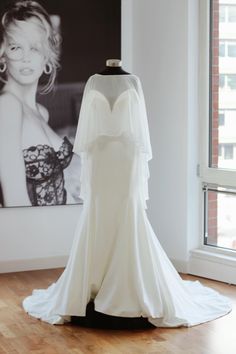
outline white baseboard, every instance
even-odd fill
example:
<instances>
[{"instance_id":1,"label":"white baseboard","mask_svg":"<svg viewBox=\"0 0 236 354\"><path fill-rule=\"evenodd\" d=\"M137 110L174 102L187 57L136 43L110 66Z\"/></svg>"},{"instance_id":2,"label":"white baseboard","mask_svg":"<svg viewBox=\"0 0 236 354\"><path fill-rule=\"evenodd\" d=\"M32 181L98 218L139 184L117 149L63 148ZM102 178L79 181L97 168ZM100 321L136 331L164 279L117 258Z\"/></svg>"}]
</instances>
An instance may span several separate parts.
<instances>
[{"instance_id":1,"label":"white baseboard","mask_svg":"<svg viewBox=\"0 0 236 354\"><path fill-rule=\"evenodd\" d=\"M26 271L44 269L50 269L64 267L66 266L68 259L68 254L63 256L55 256L42 258L26 259L14 260L0 261L0 273L5 273L22 271ZM188 273L188 263L183 261L175 260L170 260L178 272L184 273Z\"/></svg>"},{"instance_id":2,"label":"white baseboard","mask_svg":"<svg viewBox=\"0 0 236 354\"><path fill-rule=\"evenodd\" d=\"M189 274L200 276L207 278L216 280L236 285L236 257L226 255L215 252L215 253L200 249L195 250L191 251L191 255L189 260L188 271Z\"/></svg>"},{"instance_id":3,"label":"white baseboard","mask_svg":"<svg viewBox=\"0 0 236 354\"><path fill-rule=\"evenodd\" d=\"M186 262L172 259L171 262L179 273L186 273L220 281L236 285L236 258L199 249L191 251L189 262ZM62 255L60 256L55 256L42 258L30 259L9 260L0 262L0 273L5 273L34 270L45 269L50 269L64 267L66 266L68 259L68 255Z\"/></svg>"},{"instance_id":4,"label":"white baseboard","mask_svg":"<svg viewBox=\"0 0 236 354\"><path fill-rule=\"evenodd\" d=\"M42 258L28 259L8 260L4 261L0 261L0 273L6 273L24 271L34 270L45 269L50 269L64 267L67 263L68 259L68 255L63 255L61 256L55 256Z\"/></svg>"}]
</instances>

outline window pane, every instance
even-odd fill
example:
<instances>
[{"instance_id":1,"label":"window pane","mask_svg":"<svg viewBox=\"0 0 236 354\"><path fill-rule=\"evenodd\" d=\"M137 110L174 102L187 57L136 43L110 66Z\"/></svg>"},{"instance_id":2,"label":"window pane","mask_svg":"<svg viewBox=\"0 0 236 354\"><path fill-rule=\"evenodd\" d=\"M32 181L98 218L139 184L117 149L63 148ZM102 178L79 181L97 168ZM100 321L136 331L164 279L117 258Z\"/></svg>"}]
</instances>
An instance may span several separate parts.
<instances>
[{"instance_id":1,"label":"window pane","mask_svg":"<svg viewBox=\"0 0 236 354\"><path fill-rule=\"evenodd\" d=\"M224 147L224 158L227 159L233 159L234 152L233 149L233 144L225 144Z\"/></svg>"},{"instance_id":2,"label":"window pane","mask_svg":"<svg viewBox=\"0 0 236 354\"><path fill-rule=\"evenodd\" d=\"M225 43L223 42L221 42L219 48L219 55L220 57L224 57L225 55Z\"/></svg>"},{"instance_id":3,"label":"window pane","mask_svg":"<svg viewBox=\"0 0 236 354\"><path fill-rule=\"evenodd\" d=\"M223 147L222 144L219 144L218 147L218 155L221 156L222 156Z\"/></svg>"},{"instance_id":4,"label":"window pane","mask_svg":"<svg viewBox=\"0 0 236 354\"><path fill-rule=\"evenodd\" d=\"M209 132L209 139L210 143L209 150L209 167L232 170L236 170L236 152L234 152L236 144L236 0L230 0L231 5L225 5L225 0L211 0L211 42L210 53L211 59L210 61L211 65L210 86L211 90L210 94L211 100L209 123L210 127ZM227 23L227 19L233 20L235 15L235 25ZM222 148L218 148L221 143Z\"/></svg>"},{"instance_id":5,"label":"window pane","mask_svg":"<svg viewBox=\"0 0 236 354\"><path fill-rule=\"evenodd\" d=\"M220 74L219 77L219 87L222 88L225 86L225 75L224 74Z\"/></svg>"},{"instance_id":6,"label":"window pane","mask_svg":"<svg viewBox=\"0 0 236 354\"><path fill-rule=\"evenodd\" d=\"M210 245L220 247L236 250L236 194L231 194L223 192L211 191L207 190L205 193L205 243L206 245Z\"/></svg>"},{"instance_id":7,"label":"window pane","mask_svg":"<svg viewBox=\"0 0 236 354\"><path fill-rule=\"evenodd\" d=\"M227 77L227 84L230 89L235 90L236 88L236 74L228 74Z\"/></svg>"},{"instance_id":8,"label":"window pane","mask_svg":"<svg viewBox=\"0 0 236 354\"><path fill-rule=\"evenodd\" d=\"M229 44L228 47L228 56L231 57L236 57L236 44Z\"/></svg>"},{"instance_id":9,"label":"window pane","mask_svg":"<svg viewBox=\"0 0 236 354\"><path fill-rule=\"evenodd\" d=\"M218 126L223 126L225 122L225 113L223 112L219 112L219 117L218 115L219 120L218 124L220 125Z\"/></svg>"},{"instance_id":10,"label":"window pane","mask_svg":"<svg viewBox=\"0 0 236 354\"><path fill-rule=\"evenodd\" d=\"M228 21L231 22L236 22L236 6L230 5L228 7Z\"/></svg>"},{"instance_id":11,"label":"window pane","mask_svg":"<svg viewBox=\"0 0 236 354\"><path fill-rule=\"evenodd\" d=\"M219 18L220 22L225 22L226 18L226 6L221 5L219 9Z\"/></svg>"}]
</instances>

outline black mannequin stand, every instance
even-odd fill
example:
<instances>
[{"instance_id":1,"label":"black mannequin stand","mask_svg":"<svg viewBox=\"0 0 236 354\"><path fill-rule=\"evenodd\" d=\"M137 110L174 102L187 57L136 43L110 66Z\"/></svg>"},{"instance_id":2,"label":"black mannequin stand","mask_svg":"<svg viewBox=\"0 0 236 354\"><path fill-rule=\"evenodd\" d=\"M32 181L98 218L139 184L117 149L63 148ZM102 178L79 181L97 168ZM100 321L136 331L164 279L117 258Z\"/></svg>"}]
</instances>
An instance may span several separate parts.
<instances>
[{"instance_id":1,"label":"black mannequin stand","mask_svg":"<svg viewBox=\"0 0 236 354\"><path fill-rule=\"evenodd\" d=\"M95 311L94 306L94 302L90 301L87 306L86 311L86 316L81 317L79 316L72 316L71 321L72 325L77 325L83 327L95 328L119 330L126 329L144 329L157 328L149 322L146 318L140 317L121 317L108 315Z\"/></svg>"}]
</instances>

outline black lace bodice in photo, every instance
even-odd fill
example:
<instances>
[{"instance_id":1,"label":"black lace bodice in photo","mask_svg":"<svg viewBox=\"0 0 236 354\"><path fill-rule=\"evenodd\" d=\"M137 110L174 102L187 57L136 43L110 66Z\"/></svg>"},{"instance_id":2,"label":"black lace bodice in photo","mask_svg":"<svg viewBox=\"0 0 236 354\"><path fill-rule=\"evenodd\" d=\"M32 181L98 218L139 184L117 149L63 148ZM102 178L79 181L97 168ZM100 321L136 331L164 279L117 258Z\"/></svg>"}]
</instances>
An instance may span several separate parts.
<instances>
[{"instance_id":1,"label":"black lace bodice in photo","mask_svg":"<svg viewBox=\"0 0 236 354\"><path fill-rule=\"evenodd\" d=\"M47 145L36 145L23 150L23 155L25 164L27 188L29 197L32 204L34 206L59 205L66 204L67 196L65 185L63 170L69 165L73 154L72 150L73 146L70 142L67 137L64 137L62 144L59 150L55 152L54 148Z\"/></svg>"}]
</instances>

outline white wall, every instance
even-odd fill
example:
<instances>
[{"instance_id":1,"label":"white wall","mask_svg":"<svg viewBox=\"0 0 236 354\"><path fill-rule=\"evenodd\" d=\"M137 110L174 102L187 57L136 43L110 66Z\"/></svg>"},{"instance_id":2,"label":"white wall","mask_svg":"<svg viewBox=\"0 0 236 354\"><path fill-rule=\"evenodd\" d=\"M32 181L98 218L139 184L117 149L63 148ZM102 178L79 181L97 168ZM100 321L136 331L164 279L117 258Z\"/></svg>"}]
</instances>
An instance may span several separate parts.
<instances>
[{"instance_id":1,"label":"white wall","mask_svg":"<svg viewBox=\"0 0 236 354\"><path fill-rule=\"evenodd\" d=\"M136 74L141 78L146 99L154 158L150 164L151 177L149 182L150 196L148 215L159 239L168 255L174 262L178 270L185 271L188 258L188 250L198 243L198 182L196 177L197 151L197 113L196 90L197 26L197 0L122 0L122 51L123 67L127 70ZM57 207L16 208L4 209L0 211L0 272L32 269L47 268L64 265L66 261L72 241L75 227L81 211L81 206L61 206Z\"/></svg>"},{"instance_id":2,"label":"white wall","mask_svg":"<svg viewBox=\"0 0 236 354\"><path fill-rule=\"evenodd\" d=\"M149 124L154 157L150 165L151 177L149 183L150 197L148 215L155 231L166 252L180 271L187 271L187 264L190 248L197 246L199 234L198 223L199 184L196 175L196 166L198 161L197 110L197 97L198 25L198 0L135 0L131 2L133 7L132 24L132 42L130 46L132 50L132 62L133 72L139 76L143 85L149 119ZM123 51L123 60L125 68L126 58L130 59L130 54Z\"/></svg>"},{"instance_id":3,"label":"white wall","mask_svg":"<svg viewBox=\"0 0 236 354\"><path fill-rule=\"evenodd\" d=\"M201 79L198 66L199 58L204 62L207 55L207 45L206 41L207 25L205 17L208 13L209 1L202 0L123 0L123 13L128 37L124 31L122 38L124 42L122 56L124 67L136 74L141 78L146 99L154 158L150 165L151 176L149 185L150 197L148 215L156 233L167 254L179 271L206 277L229 283L236 284L236 265L235 256L219 250L203 246L202 194L200 180L196 174L199 161L199 152L202 141L199 129L199 121L206 118L205 96L202 103L202 95L206 94L205 89L207 81L206 68L201 68ZM198 97L201 105L204 118L200 116L199 110ZM129 22L129 10L133 14ZM201 37L199 42L198 35L201 28Z\"/></svg>"},{"instance_id":4,"label":"white wall","mask_svg":"<svg viewBox=\"0 0 236 354\"><path fill-rule=\"evenodd\" d=\"M0 211L0 272L5 272L35 269L51 268L64 266L68 257L69 252L73 237L75 227L81 211L81 206L69 206L22 208L5 208Z\"/></svg>"}]
</instances>

